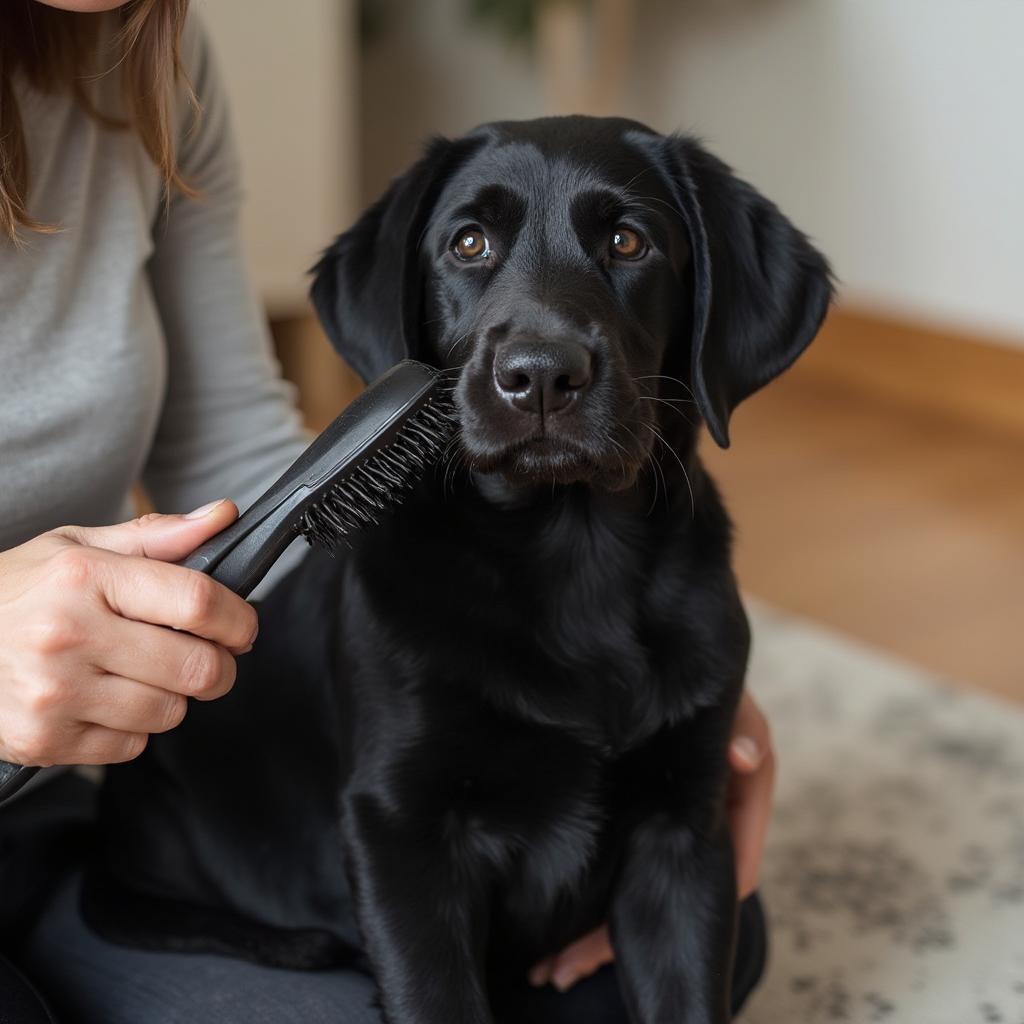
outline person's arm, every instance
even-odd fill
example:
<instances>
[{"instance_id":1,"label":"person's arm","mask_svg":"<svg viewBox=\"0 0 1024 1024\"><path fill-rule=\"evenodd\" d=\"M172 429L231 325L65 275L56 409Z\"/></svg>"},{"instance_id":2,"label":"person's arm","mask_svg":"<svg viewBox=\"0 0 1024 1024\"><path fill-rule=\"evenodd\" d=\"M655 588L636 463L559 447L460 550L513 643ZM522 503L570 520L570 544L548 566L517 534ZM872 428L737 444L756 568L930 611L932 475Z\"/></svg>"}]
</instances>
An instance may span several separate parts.
<instances>
[{"instance_id":1,"label":"person's arm","mask_svg":"<svg viewBox=\"0 0 1024 1024\"><path fill-rule=\"evenodd\" d=\"M159 509L178 512L202 505L193 516L154 516L102 528L61 527L0 554L0 760L27 765L109 763L137 757L149 735L180 723L190 696L208 700L226 693L235 679L234 657L248 649L257 629L254 609L203 575L171 565L234 520L235 506L226 500L205 508L210 500L231 497L243 508L281 473L306 445L290 389L281 381L260 310L244 273L238 227L240 191L224 100L204 41L192 20L183 54L205 110L197 132L188 132L191 116L182 109L179 153L182 171L204 195L199 201L176 195L155 220L150 276L167 343L167 395L156 440L144 472L145 485Z\"/></svg>"},{"instance_id":2,"label":"person's arm","mask_svg":"<svg viewBox=\"0 0 1024 1024\"><path fill-rule=\"evenodd\" d=\"M190 16L182 43L183 61L202 109L197 123L186 99L180 101L178 162L183 177L201 194L196 199L176 192L154 225L155 250L150 263L150 276L167 346L167 392L158 430L143 476L143 485L158 511L180 511L217 497L230 497L243 511L298 455L308 442L295 407L293 388L282 380L262 311L247 276L240 234L240 170L231 129L228 106L208 41L194 16ZM301 551L295 548L276 569L278 576Z\"/></svg>"}]
</instances>

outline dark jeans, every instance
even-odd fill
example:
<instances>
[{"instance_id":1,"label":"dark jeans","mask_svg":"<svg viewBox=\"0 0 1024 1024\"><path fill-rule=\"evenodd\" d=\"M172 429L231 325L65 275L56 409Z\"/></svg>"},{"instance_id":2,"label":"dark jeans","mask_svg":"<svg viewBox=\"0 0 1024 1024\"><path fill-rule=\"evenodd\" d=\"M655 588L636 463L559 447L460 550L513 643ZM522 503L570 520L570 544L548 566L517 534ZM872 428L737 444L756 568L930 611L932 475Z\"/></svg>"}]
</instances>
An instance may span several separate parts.
<instances>
[{"instance_id":1,"label":"dark jeans","mask_svg":"<svg viewBox=\"0 0 1024 1024\"><path fill-rule=\"evenodd\" d=\"M209 955L146 952L107 944L84 925L78 911L79 872L66 861L77 851L91 793L85 781L69 776L0 809L0 843L6 834L7 861L0 852L0 891L9 895L7 868L22 882L22 893L30 896L14 931L7 931L12 957L49 1003L61 1024L251 1024L301 1021L305 1024L381 1024L371 979L354 970L292 971L262 967L232 958ZM503 1007L500 1016L520 1024L626 1024L628 1018L618 990L614 967L607 967L563 995L550 988L534 989L524 985L516 1006ZM765 922L759 902L754 898L741 905L741 923L734 984L734 1005L738 1009L762 975L766 946ZM42 1024L50 1019L14 972L0 960L0 1020L5 1024ZM30 870L17 853L37 850L33 835L13 835L26 818L69 855L47 858L48 890L40 906L37 885L25 884ZM53 820L59 810L67 829L62 835ZM1 910L11 922L12 901ZM27 927L24 915L31 913L35 920Z\"/></svg>"}]
</instances>

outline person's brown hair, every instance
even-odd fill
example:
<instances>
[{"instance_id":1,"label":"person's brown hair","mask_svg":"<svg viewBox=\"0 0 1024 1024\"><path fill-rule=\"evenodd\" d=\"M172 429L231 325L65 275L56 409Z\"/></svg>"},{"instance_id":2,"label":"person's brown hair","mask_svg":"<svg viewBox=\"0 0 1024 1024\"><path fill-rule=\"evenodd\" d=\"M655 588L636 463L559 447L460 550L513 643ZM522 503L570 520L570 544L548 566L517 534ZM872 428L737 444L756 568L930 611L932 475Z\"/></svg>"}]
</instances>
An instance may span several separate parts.
<instances>
[{"instance_id":1,"label":"person's brown hair","mask_svg":"<svg viewBox=\"0 0 1024 1024\"><path fill-rule=\"evenodd\" d=\"M172 100L175 83L186 80L180 60L180 40L189 0L132 0L106 15L70 12L49 7L34 0L0 0L0 234L17 242L22 229L46 232L56 229L33 218L27 207L31 171L21 116L14 91L14 76L19 71L31 86L44 92L67 90L73 93L86 111L110 127L134 129L170 189L192 192L176 168L172 122ZM115 121L95 107L89 86L92 77L110 70L120 75L128 123ZM103 55L103 67L97 67L98 29L104 16L120 20L113 50Z\"/></svg>"}]
</instances>

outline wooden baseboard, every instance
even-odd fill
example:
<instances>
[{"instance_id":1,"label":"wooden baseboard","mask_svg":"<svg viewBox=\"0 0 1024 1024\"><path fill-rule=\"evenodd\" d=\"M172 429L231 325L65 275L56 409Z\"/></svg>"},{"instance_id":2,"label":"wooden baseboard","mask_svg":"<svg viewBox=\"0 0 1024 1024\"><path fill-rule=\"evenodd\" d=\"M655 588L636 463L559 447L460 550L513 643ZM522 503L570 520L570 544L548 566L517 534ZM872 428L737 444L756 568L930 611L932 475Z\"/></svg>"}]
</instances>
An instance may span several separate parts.
<instances>
[{"instance_id":1,"label":"wooden baseboard","mask_svg":"<svg viewBox=\"0 0 1024 1024\"><path fill-rule=\"evenodd\" d=\"M868 399L902 407L911 412L961 421L965 426L992 431L1024 440L1024 348L996 345L981 339L839 306L831 312L821 334L792 372L806 379L861 392Z\"/></svg>"}]
</instances>

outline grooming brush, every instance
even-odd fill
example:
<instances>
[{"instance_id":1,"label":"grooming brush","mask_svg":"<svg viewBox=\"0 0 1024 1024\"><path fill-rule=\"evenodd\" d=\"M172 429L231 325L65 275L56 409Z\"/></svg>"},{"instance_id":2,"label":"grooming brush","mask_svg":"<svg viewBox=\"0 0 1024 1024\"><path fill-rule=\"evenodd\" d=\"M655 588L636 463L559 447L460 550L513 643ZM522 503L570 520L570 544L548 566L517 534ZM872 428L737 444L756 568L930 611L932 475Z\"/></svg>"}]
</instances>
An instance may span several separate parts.
<instances>
[{"instance_id":1,"label":"grooming brush","mask_svg":"<svg viewBox=\"0 0 1024 1024\"><path fill-rule=\"evenodd\" d=\"M442 387L439 372L425 365L408 359L393 367L355 399L312 443L284 474L231 525L189 555L180 565L205 573L245 598L298 535L331 551L358 529L377 523L379 514L400 500L430 466L438 462L456 427L449 391ZM39 768L0 762L0 802L21 788Z\"/></svg>"}]
</instances>

